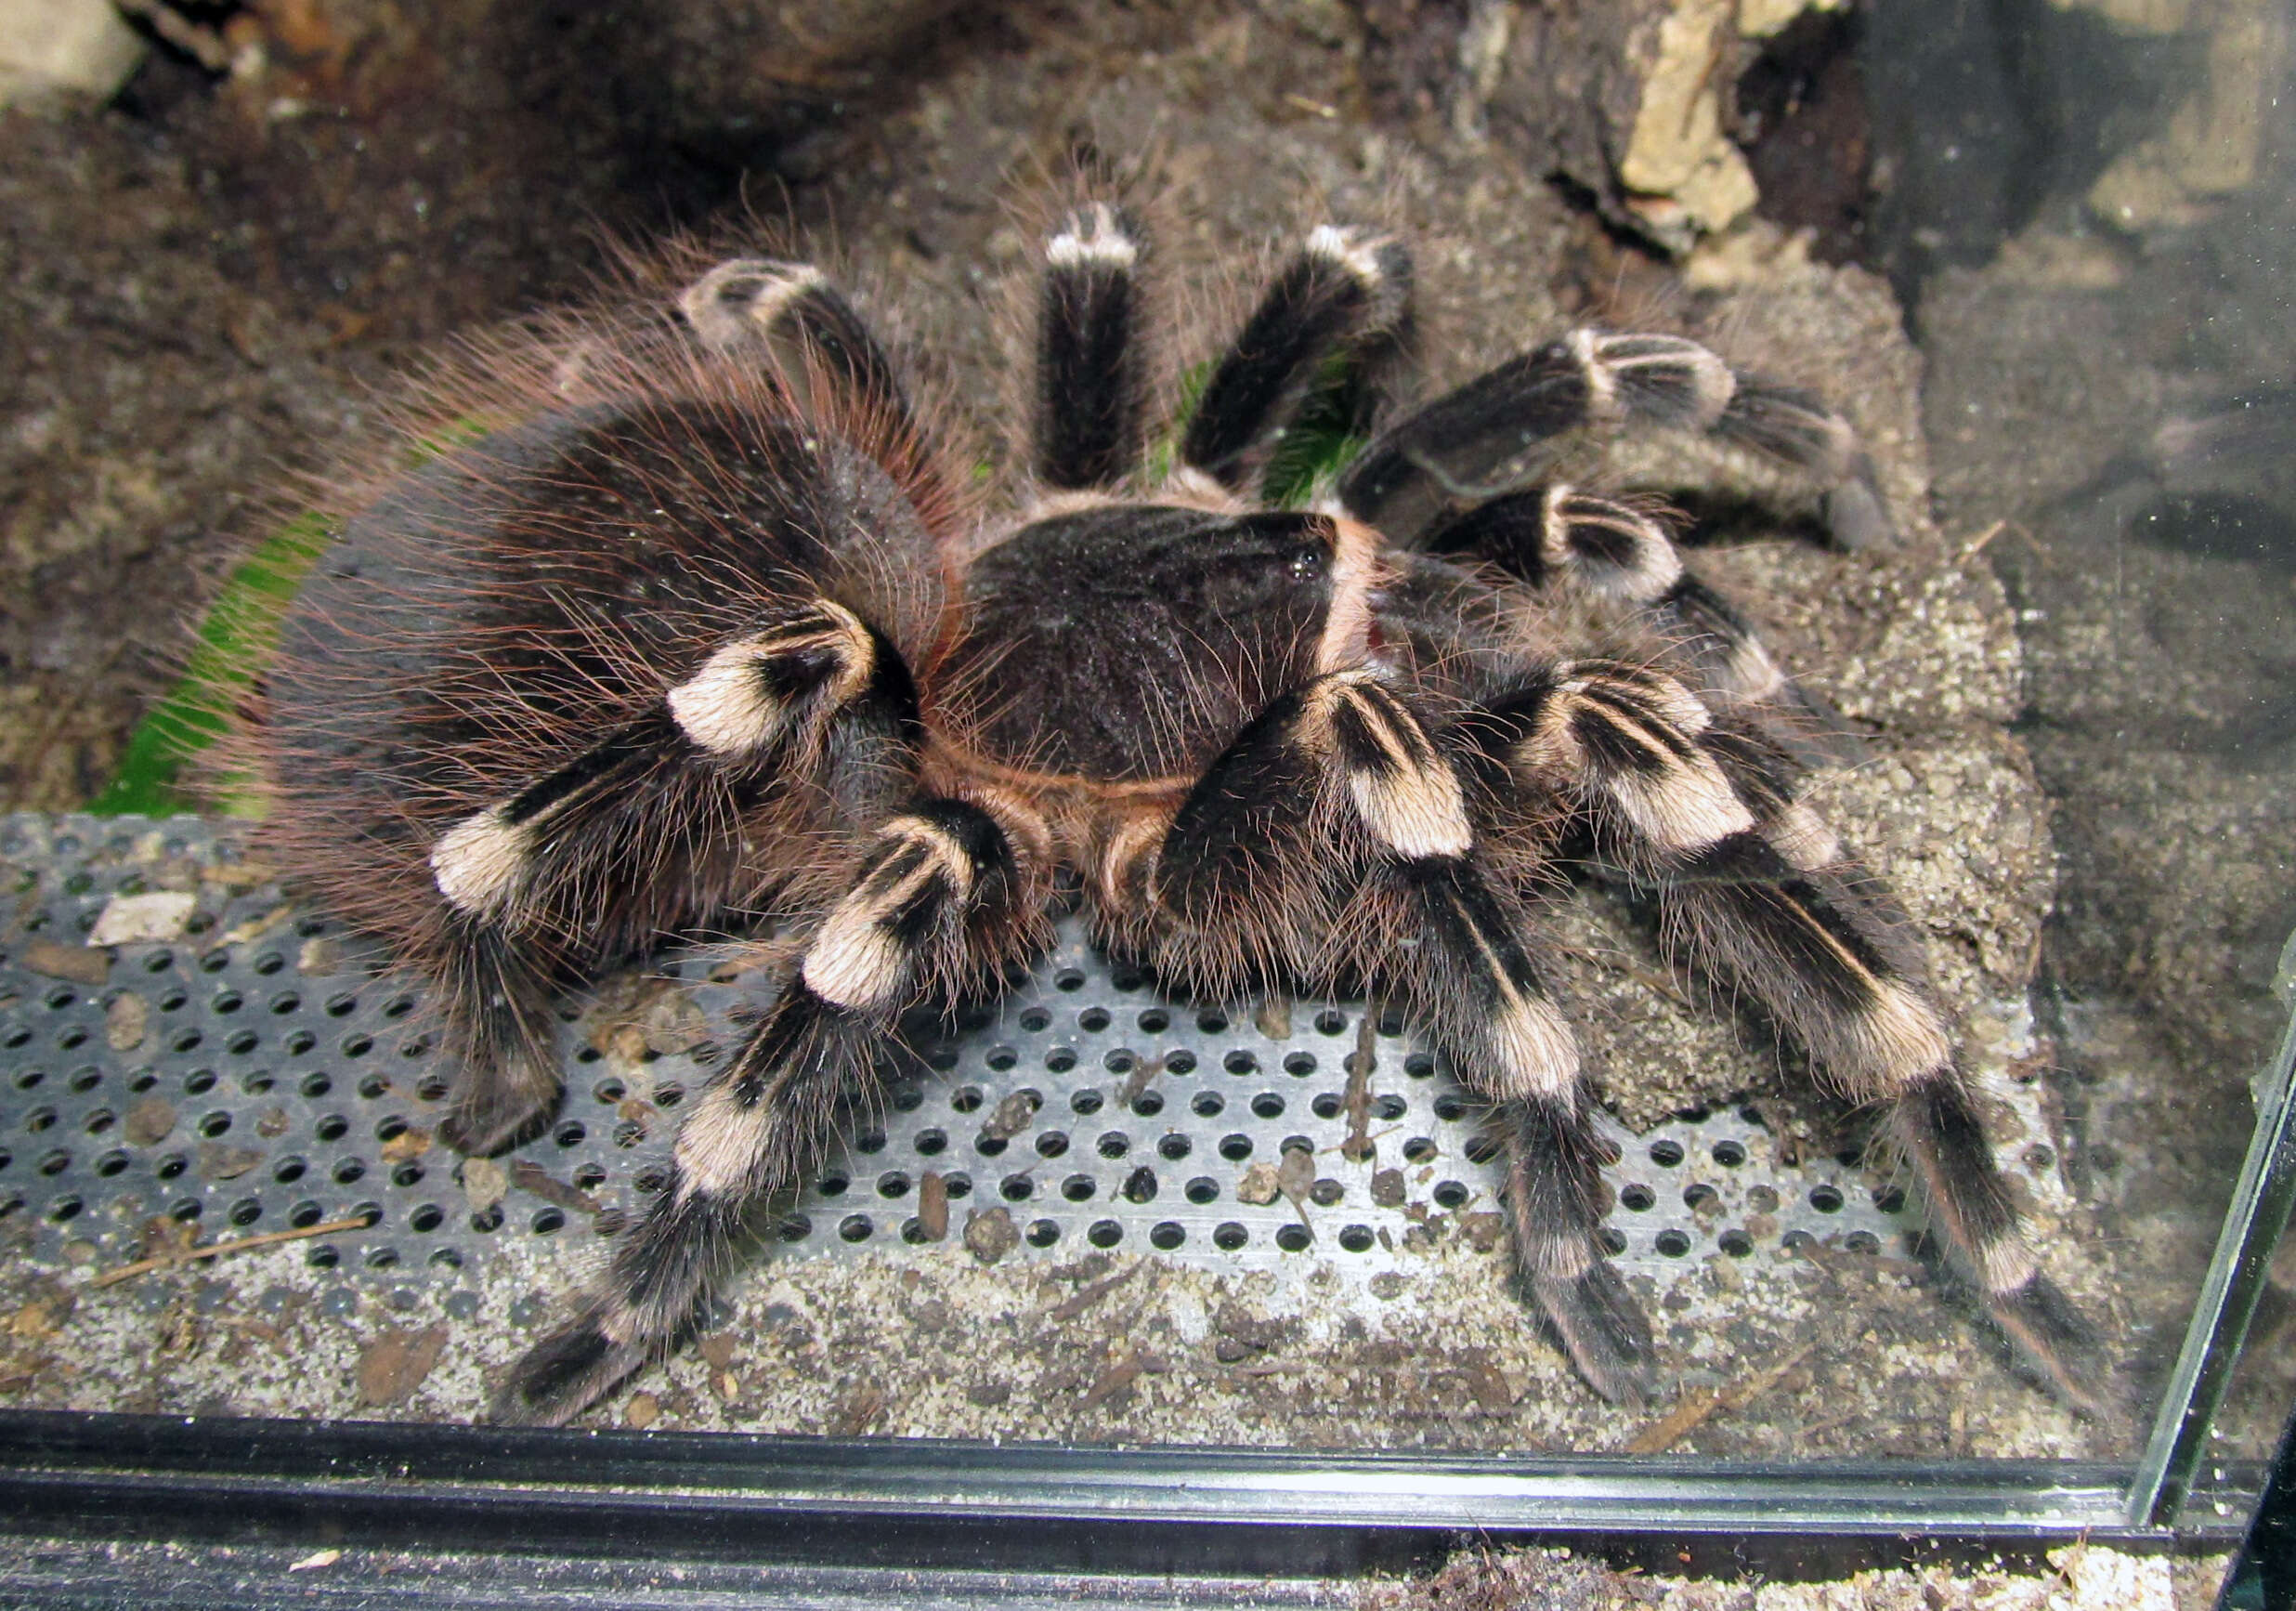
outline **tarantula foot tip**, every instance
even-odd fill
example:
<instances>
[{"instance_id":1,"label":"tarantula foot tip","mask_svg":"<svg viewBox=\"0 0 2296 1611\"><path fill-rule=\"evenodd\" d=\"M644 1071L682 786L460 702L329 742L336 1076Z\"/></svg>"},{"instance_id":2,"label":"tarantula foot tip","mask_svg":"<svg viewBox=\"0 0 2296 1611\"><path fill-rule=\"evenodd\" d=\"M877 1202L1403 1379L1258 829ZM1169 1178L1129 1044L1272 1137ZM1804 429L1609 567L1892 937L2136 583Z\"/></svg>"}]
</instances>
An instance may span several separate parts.
<instances>
[{"instance_id":1,"label":"tarantula foot tip","mask_svg":"<svg viewBox=\"0 0 2296 1611\"><path fill-rule=\"evenodd\" d=\"M1985 1312L2009 1342L2019 1364L2038 1375L2044 1384L2085 1420L2108 1421L2126 1408L2094 1328L2048 1277L2037 1273L2016 1290L1989 1295Z\"/></svg>"},{"instance_id":2,"label":"tarantula foot tip","mask_svg":"<svg viewBox=\"0 0 2296 1611\"><path fill-rule=\"evenodd\" d=\"M495 1157L540 1134L557 1109L556 1093L544 1099L465 1099L457 1103L437 1126L437 1139L465 1157Z\"/></svg>"},{"instance_id":3,"label":"tarantula foot tip","mask_svg":"<svg viewBox=\"0 0 2296 1611\"><path fill-rule=\"evenodd\" d=\"M1617 1271L1606 1263L1598 1263L1573 1278L1535 1277L1532 1285L1540 1305L1560 1338L1566 1353L1587 1382L1609 1402L1630 1406L1643 1403L1649 1396L1655 1351L1647 1318Z\"/></svg>"},{"instance_id":4,"label":"tarantula foot tip","mask_svg":"<svg viewBox=\"0 0 2296 1611\"><path fill-rule=\"evenodd\" d=\"M1827 493L1823 501L1823 517L1830 534L1840 548L1853 552L1885 546L1897 535L1878 490L1862 476L1841 483Z\"/></svg>"},{"instance_id":5,"label":"tarantula foot tip","mask_svg":"<svg viewBox=\"0 0 2296 1611\"><path fill-rule=\"evenodd\" d=\"M554 1425L567 1421L646 1362L646 1350L610 1340L593 1318L584 1317L562 1328L528 1351L515 1362L489 1405L489 1419L498 1424Z\"/></svg>"}]
</instances>

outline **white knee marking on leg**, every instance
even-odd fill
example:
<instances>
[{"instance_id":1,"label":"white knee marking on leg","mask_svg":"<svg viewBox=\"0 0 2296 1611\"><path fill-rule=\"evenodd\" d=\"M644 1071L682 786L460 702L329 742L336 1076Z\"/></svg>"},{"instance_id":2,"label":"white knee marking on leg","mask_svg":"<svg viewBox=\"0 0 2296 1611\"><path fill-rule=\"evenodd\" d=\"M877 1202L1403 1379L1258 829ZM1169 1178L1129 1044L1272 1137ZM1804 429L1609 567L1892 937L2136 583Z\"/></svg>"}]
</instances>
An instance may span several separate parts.
<instances>
[{"instance_id":1,"label":"white knee marking on leg","mask_svg":"<svg viewBox=\"0 0 2296 1611\"><path fill-rule=\"evenodd\" d=\"M1659 673L1618 663L1578 661L1563 665L1559 689L1572 697L1572 706L1583 703L1585 691L1598 687L1611 690L1619 701L1643 707L1682 735L1693 738L1712 726L1712 713L1701 699L1674 678Z\"/></svg>"},{"instance_id":2,"label":"white knee marking on leg","mask_svg":"<svg viewBox=\"0 0 2296 1611\"><path fill-rule=\"evenodd\" d=\"M1515 765L1533 774L1559 769L1580 775L1582 789L1590 789L1612 806L1640 837L1659 848L1673 851L1695 850L1755 826L1752 810L1714 759L1701 747L1680 754L1682 744L1711 726L1712 714L1701 700L1669 677L1607 668L1565 678L1538 726L1514 751ZM1611 766L1594 771L1594 760L1572 728L1581 717L1601 724L1649 758L1649 769ZM1616 704L1587 697L1598 684L1615 695Z\"/></svg>"},{"instance_id":3,"label":"white knee marking on leg","mask_svg":"<svg viewBox=\"0 0 2296 1611\"><path fill-rule=\"evenodd\" d=\"M1978 1250L1982 1278L1989 1293L1997 1296L2008 1294L2024 1287L2034 1276L2038 1267L2034 1255L2020 1235L2012 1230Z\"/></svg>"},{"instance_id":4,"label":"white knee marking on leg","mask_svg":"<svg viewBox=\"0 0 2296 1611\"><path fill-rule=\"evenodd\" d=\"M664 703L688 740L711 753L731 756L760 751L785 737L795 713L763 682L762 668L773 660L808 648L830 649L837 657L837 666L825 686L824 708L837 710L857 694L872 670L874 653L867 627L843 607L822 599L786 629L763 633L724 646L711 653L692 677L668 690Z\"/></svg>"},{"instance_id":5,"label":"white knee marking on leg","mask_svg":"<svg viewBox=\"0 0 2296 1611\"><path fill-rule=\"evenodd\" d=\"M1388 764L1384 768L1346 766L1349 792L1358 815L1376 839L1397 854L1410 859L1464 856L1472 847L1473 837L1457 776L1407 714L1362 690L1378 680L1372 673L1355 673L1324 685L1331 691L1320 706L1324 723L1330 723L1334 707L1344 701L1356 714ZM1399 729L1398 722L1411 724L1408 730Z\"/></svg>"},{"instance_id":6,"label":"white knee marking on leg","mask_svg":"<svg viewBox=\"0 0 2296 1611\"><path fill-rule=\"evenodd\" d=\"M1626 506L1602 499L1579 495L1566 483L1550 488L1542 514L1541 552L1550 568L1569 570L1589 590L1624 600L1647 601L1661 597L1680 580L1683 568L1678 551L1655 522ZM1619 533L1627 539L1631 549L1626 560L1590 559L1570 540L1573 526L1590 526Z\"/></svg>"},{"instance_id":7,"label":"white knee marking on leg","mask_svg":"<svg viewBox=\"0 0 2296 1611\"><path fill-rule=\"evenodd\" d=\"M1874 1080L1878 1094L1895 1094L1950 1064L1952 1056L1951 1040L1936 1006L1921 991L1903 980L1874 978L1872 1001L1857 1015L1854 1034L1863 1054L1861 1069L1836 1071L1850 1077Z\"/></svg>"},{"instance_id":8,"label":"white knee marking on leg","mask_svg":"<svg viewBox=\"0 0 2296 1611\"><path fill-rule=\"evenodd\" d=\"M1139 244L1126 234L1114 208L1102 203L1093 203L1071 216L1063 230L1047 241L1045 255L1048 265L1063 268L1088 265L1128 268L1138 259Z\"/></svg>"},{"instance_id":9,"label":"white knee marking on leg","mask_svg":"<svg viewBox=\"0 0 2296 1611\"><path fill-rule=\"evenodd\" d=\"M1722 416L1736 390L1736 382L1728 366L1715 355L1696 342L1675 336L1623 334L1605 338L1597 345L1602 360L1615 371L1666 369L1687 373L1694 415L1689 428L1706 429Z\"/></svg>"},{"instance_id":10,"label":"white knee marking on leg","mask_svg":"<svg viewBox=\"0 0 2296 1611\"><path fill-rule=\"evenodd\" d=\"M1338 265L1368 289L1376 290L1382 286L1388 277L1377 249L1386 242L1384 237L1367 237L1353 229L1325 225L1313 229L1304 243L1305 254Z\"/></svg>"},{"instance_id":11,"label":"white knee marking on leg","mask_svg":"<svg viewBox=\"0 0 2296 1611\"><path fill-rule=\"evenodd\" d=\"M681 1127L672 1152L679 1170L678 1199L683 1202L698 1195L723 1198L745 1196L763 1149L769 1122L768 1096L744 1107L728 1084L710 1089Z\"/></svg>"},{"instance_id":12,"label":"white knee marking on leg","mask_svg":"<svg viewBox=\"0 0 2296 1611\"><path fill-rule=\"evenodd\" d=\"M724 647L712 653L691 679L670 689L665 697L672 716L686 738L698 747L718 755L734 755L766 748L784 734L790 715L785 703L764 687L760 671L772 653L757 644L746 642Z\"/></svg>"},{"instance_id":13,"label":"white knee marking on leg","mask_svg":"<svg viewBox=\"0 0 2296 1611\"><path fill-rule=\"evenodd\" d=\"M1685 760L1677 756L1664 771L1650 773L1622 771L1606 778L1609 797L1639 835L1654 845L1668 851L1693 851L1755 826L1752 811L1710 757L1699 753Z\"/></svg>"},{"instance_id":14,"label":"white knee marking on leg","mask_svg":"<svg viewBox=\"0 0 2296 1611\"><path fill-rule=\"evenodd\" d=\"M1844 850L1838 838L1814 809L1795 802L1784 807L1764 830L1765 836L1789 865L1805 871L1829 867L1843 859Z\"/></svg>"},{"instance_id":15,"label":"white knee marking on leg","mask_svg":"<svg viewBox=\"0 0 2296 1611\"><path fill-rule=\"evenodd\" d=\"M855 1011L882 1009L897 998L907 984L912 956L906 945L884 925L937 878L948 883L953 902L960 905L971 893L975 876L971 858L950 835L920 819L904 819L887 826L880 838L908 843L924 853L916 864L891 880L872 871L835 907L808 948L800 970L805 984L825 1000Z\"/></svg>"},{"instance_id":16,"label":"white knee marking on leg","mask_svg":"<svg viewBox=\"0 0 2296 1611\"><path fill-rule=\"evenodd\" d=\"M1158 491L1160 496L1187 507L1198 508L1214 514L1239 515L1250 513L1256 505L1221 484L1212 476L1193 465L1176 464Z\"/></svg>"},{"instance_id":17,"label":"white knee marking on leg","mask_svg":"<svg viewBox=\"0 0 2296 1611\"><path fill-rule=\"evenodd\" d=\"M1773 699L1783 689L1785 679L1782 672L1762 645L1751 639L1742 639L1733 647L1720 677L1725 691L1738 698L1755 701Z\"/></svg>"},{"instance_id":18,"label":"white knee marking on leg","mask_svg":"<svg viewBox=\"0 0 2296 1611\"><path fill-rule=\"evenodd\" d=\"M1586 412L1591 419L1607 420L1614 417L1617 410L1617 384L1614 376L1601 357L1602 336L1593 328L1583 328L1570 334L1566 345L1581 370L1587 396Z\"/></svg>"},{"instance_id":19,"label":"white knee marking on leg","mask_svg":"<svg viewBox=\"0 0 2296 1611\"><path fill-rule=\"evenodd\" d=\"M874 916L849 914L841 909L823 927L806 954L801 970L805 984L823 999L852 1010L865 1011L883 1006L897 995L906 976L907 957L898 941L879 925Z\"/></svg>"},{"instance_id":20,"label":"white knee marking on leg","mask_svg":"<svg viewBox=\"0 0 2296 1611\"><path fill-rule=\"evenodd\" d=\"M610 1342L620 1346L627 1346L646 1339L646 1329L642 1316L626 1303L615 1300L607 1303L600 1308L594 1322L599 1332Z\"/></svg>"},{"instance_id":21,"label":"white knee marking on leg","mask_svg":"<svg viewBox=\"0 0 2296 1611\"><path fill-rule=\"evenodd\" d=\"M1352 801L1369 830L1383 845L1407 859L1465 856L1474 842L1455 777L1446 766L1385 775L1351 770L1349 780Z\"/></svg>"},{"instance_id":22,"label":"white knee marking on leg","mask_svg":"<svg viewBox=\"0 0 2296 1611\"><path fill-rule=\"evenodd\" d=\"M1564 1098L1572 1092L1579 1076L1579 1054L1573 1034L1559 1011L1544 999L1520 993L1510 985L1505 988L1502 1004L1489 1025L1490 1039L1504 1070L1492 1094L1500 1099Z\"/></svg>"},{"instance_id":23,"label":"white knee marking on leg","mask_svg":"<svg viewBox=\"0 0 2296 1611\"><path fill-rule=\"evenodd\" d=\"M726 351L764 334L792 299L826 282L823 273L815 266L762 259L736 259L716 266L681 295L678 307L698 337L714 350Z\"/></svg>"},{"instance_id":24,"label":"white knee marking on leg","mask_svg":"<svg viewBox=\"0 0 2296 1611\"><path fill-rule=\"evenodd\" d=\"M1113 906L1123 906L1135 882L1153 891L1160 842L1171 824L1168 814L1137 818L1122 824L1110 836L1100 862L1100 884L1103 897Z\"/></svg>"},{"instance_id":25,"label":"white knee marking on leg","mask_svg":"<svg viewBox=\"0 0 2296 1611\"><path fill-rule=\"evenodd\" d=\"M1584 1238L1576 1235L1557 1237L1550 1226L1525 1226L1522 1252L1534 1277L1558 1282L1574 1282L1598 1263L1600 1258Z\"/></svg>"},{"instance_id":26,"label":"white knee marking on leg","mask_svg":"<svg viewBox=\"0 0 2296 1611\"><path fill-rule=\"evenodd\" d=\"M471 916L492 917L509 905L524 877L532 854L532 835L526 826L510 822L498 806L466 817L454 824L437 841L428 859L437 888L451 906Z\"/></svg>"}]
</instances>

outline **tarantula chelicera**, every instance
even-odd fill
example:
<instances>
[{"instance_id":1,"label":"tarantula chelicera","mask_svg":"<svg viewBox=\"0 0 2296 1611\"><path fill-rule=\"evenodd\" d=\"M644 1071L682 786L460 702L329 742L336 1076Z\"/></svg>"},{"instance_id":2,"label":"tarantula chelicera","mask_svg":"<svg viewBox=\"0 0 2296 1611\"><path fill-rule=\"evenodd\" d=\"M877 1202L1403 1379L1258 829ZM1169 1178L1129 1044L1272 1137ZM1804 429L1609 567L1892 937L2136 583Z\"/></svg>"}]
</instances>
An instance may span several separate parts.
<instances>
[{"instance_id":1,"label":"tarantula chelicera","mask_svg":"<svg viewBox=\"0 0 2296 1611\"><path fill-rule=\"evenodd\" d=\"M1646 1317L1601 1250L1600 1151L1572 1028L1552 1001L1533 912L1561 858L1586 858L1649 894L1670 944L1764 1006L1851 1096L1887 1104L1944 1245L2004 1331L2077 1401L2083 1323L2036 1264L1975 1113L1949 1021L1886 898L1798 796L1801 696L1646 508L1541 478L1553 440L1589 426L1696 432L1807 479L1845 541L1888 534L1871 467L1845 421L1813 395L1741 373L1685 338L1580 330L1392 419L1297 508L1260 500L1270 463L1319 383L1404 326L1412 269L1391 238L1318 227L1272 276L1167 440L1152 418L1147 241L1125 209L1092 201L1070 209L1042 242L1024 479L992 501L848 300L814 267L749 258L717 264L663 308L568 321L470 364L420 463L360 494L286 620L257 727L273 784L270 848L430 984L460 1075L444 1139L475 1154L530 1134L556 1103L555 1001L659 940L769 913L793 920L799 948L682 1124L668 1181L571 1317L514 1366L495 1413L541 1422L572 1415L690 1330L755 1212L795 1187L854 1103L868 1101L905 1010L989 988L1044 942L1054 900L1076 885L1106 943L1187 995L1229 999L1304 979L1376 989L1429 1036L1503 1133L1513 1250L1526 1288L1587 1382L1616 1400L1640 1394L1654 1356Z\"/></svg>"}]
</instances>

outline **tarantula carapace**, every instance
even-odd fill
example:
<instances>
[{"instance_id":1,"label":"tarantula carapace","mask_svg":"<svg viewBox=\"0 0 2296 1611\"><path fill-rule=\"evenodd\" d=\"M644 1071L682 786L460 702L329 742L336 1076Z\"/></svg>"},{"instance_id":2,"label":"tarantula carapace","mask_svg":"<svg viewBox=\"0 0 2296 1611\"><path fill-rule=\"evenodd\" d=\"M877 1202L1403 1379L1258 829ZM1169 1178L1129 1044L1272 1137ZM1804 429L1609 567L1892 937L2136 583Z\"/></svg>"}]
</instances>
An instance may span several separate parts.
<instances>
[{"instance_id":1,"label":"tarantula carapace","mask_svg":"<svg viewBox=\"0 0 2296 1611\"><path fill-rule=\"evenodd\" d=\"M1070 209L1041 245L1024 477L992 500L845 297L814 267L750 258L719 263L658 308L574 321L478 355L419 464L359 495L287 620L264 693L273 851L431 984L460 1079L445 1139L482 1154L530 1133L556 1103L555 1002L660 939L771 913L792 921L799 946L683 1122L669 1179L570 1319L515 1365L495 1413L543 1422L570 1416L691 1329L755 1212L795 1187L853 1105L868 1101L905 1010L989 988L1046 940L1049 909L1077 887L1106 942L1184 994L1229 999L1304 979L1375 989L1416 1021L1503 1133L1514 1252L1529 1292L1587 1382L1613 1399L1639 1395L1654 1357L1648 1322L1601 1250L1600 1152L1572 1030L1551 998L1534 912L1567 855L1646 891L1679 953L1757 1000L1851 1096L1887 1104L1939 1235L2002 1328L2075 1400L2084 1326L2029 1251L1957 1062L1953 1030L1887 900L1798 795L1802 699L1727 604L1692 577L1650 509L1549 479L1553 441L1588 427L1656 426L1700 434L1807 479L1844 541L1885 538L1887 517L1850 427L1816 397L1739 372L1685 338L1579 330L1391 420L1296 508L1255 497L1310 398L1405 325L1412 269L1395 240L1331 226L1309 233L1195 384L1172 437L1155 420L1145 236L1116 204Z\"/></svg>"}]
</instances>

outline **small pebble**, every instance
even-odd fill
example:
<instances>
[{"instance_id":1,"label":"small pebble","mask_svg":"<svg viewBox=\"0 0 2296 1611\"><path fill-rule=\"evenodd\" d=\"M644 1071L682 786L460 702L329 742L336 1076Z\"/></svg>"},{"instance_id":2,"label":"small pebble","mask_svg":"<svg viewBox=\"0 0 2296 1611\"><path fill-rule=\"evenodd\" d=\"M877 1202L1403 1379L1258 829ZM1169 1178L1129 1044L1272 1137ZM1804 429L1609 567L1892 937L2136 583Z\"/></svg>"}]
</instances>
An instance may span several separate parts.
<instances>
[{"instance_id":1,"label":"small pebble","mask_svg":"<svg viewBox=\"0 0 2296 1611\"><path fill-rule=\"evenodd\" d=\"M450 1293L443 1302L444 1311L452 1318L466 1321L476 1319L480 1311L481 1304L479 1296L476 1292L465 1290Z\"/></svg>"},{"instance_id":2,"label":"small pebble","mask_svg":"<svg viewBox=\"0 0 2296 1611\"><path fill-rule=\"evenodd\" d=\"M347 1318L356 1314L359 1304L358 1295L348 1288L339 1286L328 1290L319 1297L318 1305L320 1312L330 1318Z\"/></svg>"},{"instance_id":3,"label":"small pebble","mask_svg":"<svg viewBox=\"0 0 2296 1611\"><path fill-rule=\"evenodd\" d=\"M176 1118L176 1110L163 1097L154 1094L147 1096L130 1108L124 1121L124 1133L132 1146L153 1146L166 1138L175 1128Z\"/></svg>"},{"instance_id":4,"label":"small pebble","mask_svg":"<svg viewBox=\"0 0 2296 1611\"><path fill-rule=\"evenodd\" d=\"M1263 1206L1274 1200L1281 1191L1278 1171L1275 1165L1264 1161L1253 1165L1242 1174L1235 1188L1238 1200L1257 1206Z\"/></svg>"},{"instance_id":5,"label":"small pebble","mask_svg":"<svg viewBox=\"0 0 2296 1611\"><path fill-rule=\"evenodd\" d=\"M622 1418L625 1426L633 1430L646 1430L657 1422L660 1416L659 1400L651 1393L640 1392L633 1395L625 1406Z\"/></svg>"},{"instance_id":6,"label":"small pebble","mask_svg":"<svg viewBox=\"0 0 2296 1611\"><path fill-rule=\"evenodd\" d=\"M142 998L131 990L114 997L106 1011L106 1036L108 1047L116 1052L130 1052L142 1045L146 1037L150 1008Z\"/></svg>"},{"instance_id":7,"label":"small pebble","mask_svg":"<svg viewBox=\"0 0 2296 1611\"><path fill-rule=\"evenodd\" d=\"M88 946L98 948L128 943L173 941L183 935L196 904L196 896L184 892L163 890L130 896L115 896L106 906L87 939Z\"/></svg>"},{"instance_id":8,"label":"small pebble","mask_svg":"<svg viewBox=\"0 0 2296 1611\"><path fill-rule=\"evenodd\" d=\"M968 1216L963 1234L964 1246L983 1264L993 1264L1019 1245L1020 1236L1009 1212L1000 1206L984 1212L975 1212Z\"/></svg>"}]
</instances>

